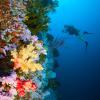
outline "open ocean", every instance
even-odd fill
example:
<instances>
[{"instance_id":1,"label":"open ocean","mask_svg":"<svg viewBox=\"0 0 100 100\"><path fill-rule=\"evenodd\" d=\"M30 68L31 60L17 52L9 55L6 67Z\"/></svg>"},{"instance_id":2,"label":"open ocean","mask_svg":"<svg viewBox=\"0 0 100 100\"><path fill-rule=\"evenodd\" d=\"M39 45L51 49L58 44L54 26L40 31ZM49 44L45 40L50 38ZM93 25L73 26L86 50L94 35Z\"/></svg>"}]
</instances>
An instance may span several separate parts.
<instances>
[{"instance_id":1,"label":"open ocean","mask_svg":"<svg viewBox=\"0 0 100 100\"><path fill-rule=\"evenodd\" d=\"M59 7L57 7L56 12L50 14L51 20L50 26L50 30L51 34L55 37L59 37L59 38L63 36L63 37L65 40L65 44L61 47L59 49L60 56L57 58L59 63L59 66L56 71L57 73L57 78L61 84L58 89L59 95L59 99L62 100L100 100L100 0L59 0ZM93 34L86 34L84 37L85 40L88 41L88 46L86 52L85 50L85 46L77 37L68 35L67 33L63 33L62 31L63 27L65 24L70 25L72 25L79 29L81 32L86 31L87 31Z\"/></svg>"}]
</instances>

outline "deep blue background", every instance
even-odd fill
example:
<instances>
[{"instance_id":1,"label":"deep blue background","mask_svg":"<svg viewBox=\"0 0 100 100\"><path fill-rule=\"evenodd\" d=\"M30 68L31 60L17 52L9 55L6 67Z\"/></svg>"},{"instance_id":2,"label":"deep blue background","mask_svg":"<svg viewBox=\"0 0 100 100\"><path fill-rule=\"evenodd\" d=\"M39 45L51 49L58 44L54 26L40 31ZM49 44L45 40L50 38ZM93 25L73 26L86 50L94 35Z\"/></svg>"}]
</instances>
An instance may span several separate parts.
<instances>
[{"instance_id":1,"label":"deep blue background","mask_svg":"<svg viewBox=\"0 0 100 100\"><path fill-rule=\"evenodd\" d=\"M59 48L60 54L59 58L58 59L60 66L57 70L57 77L61 84L59 91L60 96L62 97L61 100L100 100L100 0L59 0L59 7L58 7L56 12L51 14L51 19L50 30L55 37L61 37L63 33L61 32L64 24L74 25L74 26L78 28L82 31L86 30L86 31L94 33L85 37L85 38L89 43L88 51L86 52L84 52L84 44L74 37L67 36L65 45L61 48Z\"/></svg>"}]
</instances>

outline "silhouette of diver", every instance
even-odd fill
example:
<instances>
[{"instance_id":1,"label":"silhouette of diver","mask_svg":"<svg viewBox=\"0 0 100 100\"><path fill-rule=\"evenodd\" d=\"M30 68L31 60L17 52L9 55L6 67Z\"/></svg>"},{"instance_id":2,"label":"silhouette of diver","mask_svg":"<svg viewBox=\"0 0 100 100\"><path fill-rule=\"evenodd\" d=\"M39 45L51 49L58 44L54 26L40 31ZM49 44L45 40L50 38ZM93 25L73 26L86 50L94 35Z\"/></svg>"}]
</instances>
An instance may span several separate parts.
<instances>
[{"instance_id":1,"label":"silhouette of diver","mask_svg":"<svg viewBox=\"0 0 100 100\"><path fill-rule=\"evenodd\" d=\"M66 33L70 33L68 34L78 36L80 32L80 31L73 26L71 25L64 25L64 29L63 32Z\"/></svg>"},{"instance_id":2,"label":"silhouette of diver","mask_svg":"<svg viewBox=\"0 0 100 100\"><path fill-rule=\"evenodd\" d=\"M85 47L87 50L88 46L88 41L84 40L83 36L80 34L80 30L79 30L73 26L71 25L64 25L64 29L63 32L65 33L69 33L69 35L74 35L78 37L81 41L85 43ZM92 34L90 33L86 31L85 32L84 30L83 35L86 34Z\"/></svg>"}]
</instances>

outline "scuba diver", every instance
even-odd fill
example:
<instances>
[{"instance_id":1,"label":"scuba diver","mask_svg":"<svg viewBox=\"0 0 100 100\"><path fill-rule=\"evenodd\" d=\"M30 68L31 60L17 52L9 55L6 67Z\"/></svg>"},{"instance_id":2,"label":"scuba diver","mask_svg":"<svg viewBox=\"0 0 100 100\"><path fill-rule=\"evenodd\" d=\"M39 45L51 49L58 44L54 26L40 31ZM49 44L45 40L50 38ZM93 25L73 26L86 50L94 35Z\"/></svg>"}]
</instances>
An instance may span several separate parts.
<instances>
[{"instance_id":1,"label":"scuba diver","mask_svg":"<svg viewBox=\"0 0 100 100\"><path fill-rule=\"evenodd\" d=\"M83 35L88 34L92 34L90 33L86 31L85 31L81 34L80 35L80 30L79 30L73 26L71 25L64 25L64 28L63 33L68 33L70 35L74 35L75 36L80 40L85 43L85 47L87 51L88 45L88 41L85 40L83 36Z\"/></svg>"},{"instance_id":2,"label":"scuba diver","mask_svg":"<svg viewBox=\"0 0 100 100\"><path fill-rule=\"evenodd\" d=\"M71 25L64 25L64 29L63 32L66 33L68 32L71 36L72 35L78 36L80 32L80 31L73 26Z\"/></svg>"}]
</instances>

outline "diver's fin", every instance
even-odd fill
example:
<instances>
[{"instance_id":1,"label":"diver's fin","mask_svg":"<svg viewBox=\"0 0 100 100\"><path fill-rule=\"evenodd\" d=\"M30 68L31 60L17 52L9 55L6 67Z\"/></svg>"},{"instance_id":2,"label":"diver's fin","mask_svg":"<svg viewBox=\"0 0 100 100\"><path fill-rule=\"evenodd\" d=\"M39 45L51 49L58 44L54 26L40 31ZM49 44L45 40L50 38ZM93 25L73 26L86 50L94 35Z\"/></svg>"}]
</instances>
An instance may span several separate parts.
<instances>
[{"instance_id":1,"label":"diver's fin","mask_svg":"<svg viewBox=\"0 0 100 100\"><path fill-rule=\"evenodd\" d=\"M87 35L94 34L86 31L85 31L82 33L85 35Z\"/></svg>"},{"instance_id":2,"label":"diver's fin","mask_svg":"<svg viewBox=\"0 0 100 100\"><path fill-rule=\"evenodd\" d=\"M85 45L85 51L87 51L88 47L88 43L89 45L88 41L84 41Z\"/></svg>"}]
</instances>

